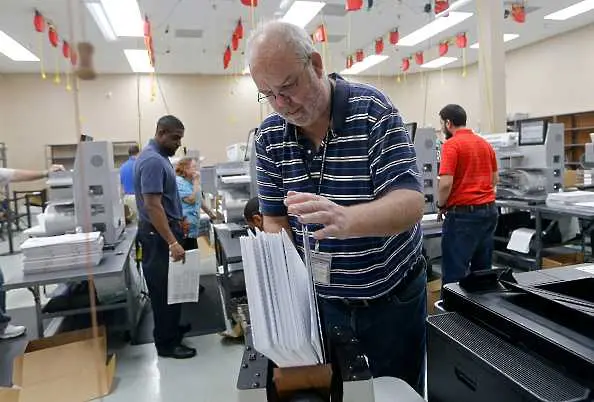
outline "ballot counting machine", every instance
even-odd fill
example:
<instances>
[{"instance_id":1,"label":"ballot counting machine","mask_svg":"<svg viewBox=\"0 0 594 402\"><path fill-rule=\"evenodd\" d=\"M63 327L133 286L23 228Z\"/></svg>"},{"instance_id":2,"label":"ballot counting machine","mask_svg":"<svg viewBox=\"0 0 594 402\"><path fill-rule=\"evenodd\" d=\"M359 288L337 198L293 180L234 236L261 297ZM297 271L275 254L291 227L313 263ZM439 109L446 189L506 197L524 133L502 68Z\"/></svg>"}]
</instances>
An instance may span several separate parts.
<instances>
[{"instance_id":1,"label":"ballot counting machine","mask_svg":"<svg viewBox=\"0 0 594 402\"><path fill-rule=\"evenodd\" d=\"M530 402L534 401L583 402L594 400L594 279L594 264L582 264L574 266L513 274L511 270L499 269L472 273L457 284L446 284L443 290L443 308L441 313L428 317L428 341L427 362L428 400L439 402Z\"/></svg>"},{"instance_id":2,"label":"ballot counting machine","mask_svg":"<svg viewBox=\"0 0 594 402\"><path fill-rule=\"evenodd\" d=\"M421 180L425 201L425 205L424 214L430 214L437 213L436 206L438 191L438 166L439 162L438 155L437 139L435 134L435 130L431 128L422 128L414 130L411 138L414 144L418 167L419 171L422 176Z\"/></svg>"},{"instance_id":3,"label":"ballot counting machine","mask_svg":"<svg viewBox=\"0 0 594 402\"><path fill-rule=\"evenodd\" d=\"M43 213L38 217L39 225L26 234L37 236L51 236L74 232L78 226L85 232L98 231L102 232L106 246L112 246L117 244L125 227L124 210L120 187L120 183L118 170L114 168L113 149L111 142L105 141L98 142L82 142L78 144L73 171L50 173L47 183L49 188L49 201Z\"/></svg>"},{"instance_id":4,"label":"ballot counting machine","mask_svg":"<svg viewBox=\"0 0 594 402\"><path fill-rule=\"evenodd\" d=\"M496 134L481 134L494 148L498 159L499 177L499 182L497 186L497 198L503 198L525 200L544 200L546 194L561 191L563 186L564 166L564 125L557 123L549 123L543 120L525 120L518 123L518 131Z\"/></svg>"},{"instance_id":5,"label":"ballot counting machine","mask_svg":"<svg viewBox=\"0 0 594 402\"><path fill-rule=\"evenodd\" d=\"M246 331L245 346L237 382L237 388L239 392L239 402L278 402L282 401L301 402L322 402L326 401L347 402L374 402L374 387L366 356L360 352L358 342L349 329L339 329L335 328L332 335L329 349L330 357L331 377L326 381L317 377L313 381L307 378L318 373L318 377L323 376L324 371L317 371L321 367L288 369L282 376L275 372L275 364L265 356L254 349L250 330ZM318 386L307 387L313 383Z\"/></svg>"}]
</instances>

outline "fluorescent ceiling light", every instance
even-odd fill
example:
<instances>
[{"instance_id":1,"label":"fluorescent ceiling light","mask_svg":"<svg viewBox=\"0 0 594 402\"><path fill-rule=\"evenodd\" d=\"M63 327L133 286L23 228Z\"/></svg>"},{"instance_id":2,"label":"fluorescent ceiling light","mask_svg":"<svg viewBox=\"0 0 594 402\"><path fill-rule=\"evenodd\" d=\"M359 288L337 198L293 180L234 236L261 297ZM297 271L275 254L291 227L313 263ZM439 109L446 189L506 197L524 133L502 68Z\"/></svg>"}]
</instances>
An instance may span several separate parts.
<instances>
[{"instance_id":1,"label":"fluorescent ceiling light","mask_svg":"<svg viewBox=\"0 0 594 402\"><path fill-rule=\"evenodd\" d=\"M363 61L353 64L350 68L342 70L340 74L347 75L351 75L358 74L365 70L382 62L388 59L390 57L386 55L370 55L365 57Z\"/></svg>"},{"instance_id":2,"label":"fluorescent ceiling light","mask_svg":"<svg viewBox=\"0 0 594 402\"><path fill-rule=\"evenodd\" d=\"M544 19L552 20L563 21L594 9L594 0L584 0L566 8L560 10L552 13L545 16Z\"/></svg>"},{"instance_id":3,"label":"fluorescent ceiling light","mask_svg":"<svg viewBox=\"0 0 594 402\"><path fill-rule=\"evenodd\" d=\"M101 4L106 15L113 30L118 37L144 37L144 23L137 0L101 0Z\"/></svg>"},{"instance_id":4,"label":"fluorescent ceiling light","mask_svg":"<svg viewBox=\"0 0 594 402\"><path fill-rule=\"evenodd\" d=\"M503 40L504 42L508 42L518 38L521 35L517 34L504 34L503 36ZM470 44L470 48L477 49L479 48L479 43L477 42L471 45Z\"/></svg>"},{"instance_id":5,"label":"fluorescent ceiling light","mask_svg":"<svg viewBox=\"0 0 594 402\"><path fill-rule=\"evenodd\" d=\"M148 51L143 49L125 49L124 52L127 59L133 72L138 73L149 73L154 72L154 68L151 66Z\"/></svg>"},{"instance_id":6,"label":"fluorescent ceiling light","mask_svg":"<svg viewBox=\"0 0 594 402\"><path fill-rule=\"evenodd\" d=\"M113 41L117 39L117 35L115 34L114 30L109 21L101 4L97 2L90 2L86 4L87 8L93 17L95 21L105 38L109 41Z\"/></svg>"},{"instance_id":7,"label":"fluorescent ceiling light","mask_svg":"<svg viewBox=\"0 0 594 402\"><path fill-rule=\"evenodd\" d=\"M439 17L435 19L421 28L400 39L397 45L404 46L414 46L448 29L460 23L473 16L473 13L467 12L449 12L448 16Z\"/></svg>"},{"instance_id":8,"label":"fluorescent ceiling light","mask_svg":"<svg viewBox=\"0 0 594 402\"><path fill-rule=\"evenodd\" d=\"M15 61L39 61L39 58L7 34L0 30L0 53L2 53L12 60Z\"/></svg>"},{"instance_id":9,"label":"fluorescent ceiling light","mask_svg":"<svg viewBox=\"0 0 594 402\"><path fill-rule=\"evenodd\" d=\"M420 67L425 68L431 68L429 69L439 68L452 63L458 60L458 58L454 57L439 57L439 58L432 60L421 65Z\"/></svg>"},{"instance_id":10,"label":"fluorescent ceiling light","mask_svg":"<svg viewBox=\"0 0 594 402\"><path fill-rule=\"evenodd\" d=\"M319 13L326 4L325 2L313 1L295 1L286 13L282 19L282 21L286 22L291 23L300 27L303 28Z\"/></svg>"}]
</instances>

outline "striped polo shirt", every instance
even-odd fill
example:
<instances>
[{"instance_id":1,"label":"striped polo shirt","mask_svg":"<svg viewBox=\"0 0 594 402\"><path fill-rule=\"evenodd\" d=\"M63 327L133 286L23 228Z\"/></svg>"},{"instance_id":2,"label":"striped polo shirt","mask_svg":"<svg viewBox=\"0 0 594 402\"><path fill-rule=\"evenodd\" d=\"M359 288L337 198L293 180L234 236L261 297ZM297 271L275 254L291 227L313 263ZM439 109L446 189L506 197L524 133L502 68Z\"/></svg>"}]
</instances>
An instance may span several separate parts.
<instances>
[{"instance_id":1,"label":"striped polo shirt","mask_svg":"<svg viewBox=\"0 0 594 402\"><path fill-rule=\"evenodd\" d=\"M255 139L260 209L264 215L280 216L287 215L287 209L283 202L288 191L317 193L340 205L346 206L373 201L395 189L409 189L421 192L420 176L417 167L414 147L409 139L400 115L389 99L378 90L368 85L349 82L333 73L336 84L332 99L332 126L330 134L317 151L312 151L295 127L276 114L269 115L261 125ZM318 242L319 251L332 254L329 285L315 284L319 295L328 298L370 299L380 297L394 288L412 267L421 254L422 234L418 223L409 230L389 237L363 237L347 239L325 239ZM303 254L303 229L296 216L289 216L289 221L297 249ZM307 225L310 234L320 228L315 225ZM315 240L310 236L310 248L315 248Z\"/></svg>"}]
</instances>

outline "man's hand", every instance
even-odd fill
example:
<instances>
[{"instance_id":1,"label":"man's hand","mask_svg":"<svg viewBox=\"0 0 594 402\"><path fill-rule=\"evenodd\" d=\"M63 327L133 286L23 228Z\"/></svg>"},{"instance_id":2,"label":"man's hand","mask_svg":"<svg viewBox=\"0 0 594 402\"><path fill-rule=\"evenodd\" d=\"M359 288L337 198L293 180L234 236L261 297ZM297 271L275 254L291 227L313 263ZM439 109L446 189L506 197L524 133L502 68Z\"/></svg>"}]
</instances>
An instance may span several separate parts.
<instances>
[{"instance_id":1,"label":"man's hand","mask_svg":"<svg viewBox=\"0 0 594 402\"><path fill-rule=\"evenodd\" d=\"M174 243L174 244L170 246L170 250L172 261L176 262L181 260L184 264L185 262L185 251L181 245L177 242Z\"/></svg>"},{"instance_id":2,"label":"man's hand","mask_svg":"<svg viewBox=\"0 0 594 402\"><path fill-rule=\"evenodd\" d=\"M341 206L321 196L309 193L304 193L289 191L285 203L288 208L288 213L299 216L299 222L306 224L321 224L325 227L313 233L314 239L322 239L330 237L341 238L347 238L350 234L350 219L348 207Z\"/></svg>"},{"instance_id":3,"label":"man's hand","mask_svg":"<svg viewBox=\"0 0 594 402\"><path fill-rule=\"evenodd\" d=\"M57 164L55 164L51 166L49 170L50 173L61 171L65 171L65 167L63 165Z\"/></svg>"},{"instance_id":4,"label":"man's hand","mask_svg":"<svg viewBox=\"0 0 594 402\"><path fill-rule=\"evenodd\" d=\"M447 212L443 209L441 209L438 211L437 218L437 222L442 222L445 214Z\"/></svg>"}]
</instances>

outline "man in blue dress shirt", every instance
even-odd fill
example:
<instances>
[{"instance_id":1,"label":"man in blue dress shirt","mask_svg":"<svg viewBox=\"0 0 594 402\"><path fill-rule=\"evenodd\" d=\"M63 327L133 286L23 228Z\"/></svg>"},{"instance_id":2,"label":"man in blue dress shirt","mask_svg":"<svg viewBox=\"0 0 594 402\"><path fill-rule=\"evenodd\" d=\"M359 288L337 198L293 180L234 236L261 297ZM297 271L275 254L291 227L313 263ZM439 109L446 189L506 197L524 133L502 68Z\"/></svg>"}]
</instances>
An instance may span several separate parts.
<instances>
[{"instance_id":1,"label":"man in blue dress shirt","mask_svg":"<svg viewBox=\"0 0 594 402\"><path fill-rule=\"evenodd\" d=\"M139 151L139 145L135 144L130 146L128 151L129 159L120 166L120 180L124 197L124 204L126 208L126 217L128 221L135 221L137 212L134 191L134 167Z\"/></svg>"}]
</instances>

